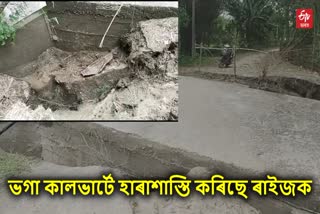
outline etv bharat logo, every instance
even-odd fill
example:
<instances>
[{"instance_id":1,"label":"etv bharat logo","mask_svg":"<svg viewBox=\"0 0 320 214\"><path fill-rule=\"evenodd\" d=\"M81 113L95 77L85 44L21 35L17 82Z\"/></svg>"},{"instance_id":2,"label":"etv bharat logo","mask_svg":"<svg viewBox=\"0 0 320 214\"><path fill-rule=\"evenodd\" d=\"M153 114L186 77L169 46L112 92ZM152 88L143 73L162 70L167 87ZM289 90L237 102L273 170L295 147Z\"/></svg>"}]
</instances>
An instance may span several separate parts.
<instances>
[{"instance_id":1,"label":"etv bharat logo","mask_svg":"<svg viewBox=\"0 0 320 214\"><path fill-rule=\"evenodd\" d=\"M296 12L296 28L309 29L313 28L313 10L311 9L297 9Z\"/></svg>"}]
</instances>

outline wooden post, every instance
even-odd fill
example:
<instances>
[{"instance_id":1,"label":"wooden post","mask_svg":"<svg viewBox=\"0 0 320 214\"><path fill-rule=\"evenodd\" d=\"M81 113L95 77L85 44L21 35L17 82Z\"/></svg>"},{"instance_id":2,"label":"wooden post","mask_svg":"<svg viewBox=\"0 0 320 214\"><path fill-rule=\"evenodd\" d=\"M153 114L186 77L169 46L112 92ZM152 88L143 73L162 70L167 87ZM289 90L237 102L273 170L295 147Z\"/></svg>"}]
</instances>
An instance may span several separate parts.
<instances>
[{"instance_id":1,"label":"wooden post","mask_svg":"<svg viewBox=\"0 0 320 214\"><path fill-rule=\"evenodd\" d=\"M233 61L234 59L234 78L236 81L237 76L236 75L236 51L237 37L237 32L235 32L234 43L233 51L234 57Z\"/></svg>"},{"instance_id":2,"label":"wooden post","mask_svg":"<svg viewBox=\"0 0 320 214\"><path fill-rule=\"evenodd\" d=\"M234 59L233 58L234 61L234 77L235 81L237 77L236 74L236 46L234 43L234 49L233 47L234 51L233 49Z\"/></svg>"},{"instance_id":3,"label":"wooden post","mask_svg":"<svg viewBox=\"0 0 320 214\"><path fill-rule=\"evenodd\" d=\"M201 41L200 48L200 57L198 66L198 70L199 72L202 64L202 48L203 50L202 46L203 48L202 43Z\"/></svg>"},{"instance_id":4,"label":"wooden post","mask_svg":"<svg viewBox=\"0 0 320 214\"><path fill-rule=\"evenodd\" d=\"M195 1L197 0L192 0L192 57L195 57L196 52L195 47L196 40L195 37L195 4L196 6Z\"/></svg>"}]
</instances>

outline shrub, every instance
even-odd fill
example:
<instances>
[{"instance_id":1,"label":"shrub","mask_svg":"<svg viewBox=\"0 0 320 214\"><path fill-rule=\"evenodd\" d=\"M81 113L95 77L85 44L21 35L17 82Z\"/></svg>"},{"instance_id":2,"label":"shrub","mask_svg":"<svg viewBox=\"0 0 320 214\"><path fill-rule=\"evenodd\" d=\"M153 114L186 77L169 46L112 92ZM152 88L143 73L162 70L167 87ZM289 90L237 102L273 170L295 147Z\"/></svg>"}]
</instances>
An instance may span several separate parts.
<instances>
[{"instance_id":1,"label":"shrub","mask_svg":"<svg viewBox=\"0 0 320 214\"><path fill-rule=\"evenodd\" d=\"M21 155L9 153L3 152L5 151L0 150L0 183L5 179L12 176L17 176L21 174L22 172L26 172L30 171L31 167L30 169L31 160Z\"/></svg>"},{"instance_id":2,"label":"shrub","mask_svg":"<svg viewBox=\"0 0 320 214\"><path fill-rule=\"evenodd\" d=\"M13 41L15 38L16 33L16 29L12 26L11 26L6 22L4 20L2 15L0 15L0 46L4 46L7 42Z\"/></svg>"}]
</instances>

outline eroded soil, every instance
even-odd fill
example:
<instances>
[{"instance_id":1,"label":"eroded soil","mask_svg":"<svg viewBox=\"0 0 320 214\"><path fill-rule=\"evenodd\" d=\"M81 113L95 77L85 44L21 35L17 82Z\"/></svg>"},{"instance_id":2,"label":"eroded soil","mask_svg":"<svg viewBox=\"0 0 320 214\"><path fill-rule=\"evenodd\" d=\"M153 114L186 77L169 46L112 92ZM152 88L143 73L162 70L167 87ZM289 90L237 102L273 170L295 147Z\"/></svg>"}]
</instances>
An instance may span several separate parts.
<instances>
[{"instance_id":1,"label":"eroded soil","mask_svg":"<svg viewBox=\"0 0 320 214\"><path fill-rule=\"evenodd\" d=\"M178 120L178 67L177 63L178 33L178 18L174 18L158 19L139 22L136 27L130 33L119 40L119 47L107 52L91 51L69 52L52 47L44 52L34 61L14 69L11 73L17 76L0 75L0 82L6 82L8 78L16 83L20 82L28 86L23 88L19 84L7 86L2 90L4 97L7 90L19 91L24 90L18 97L11 97L12 99L1 106L0 117L6 120L56 120L90 120L94 119L101 120L125 119L148 120ZM21 95L28 93L27 98Z\"/></svg>"}]
</instances>

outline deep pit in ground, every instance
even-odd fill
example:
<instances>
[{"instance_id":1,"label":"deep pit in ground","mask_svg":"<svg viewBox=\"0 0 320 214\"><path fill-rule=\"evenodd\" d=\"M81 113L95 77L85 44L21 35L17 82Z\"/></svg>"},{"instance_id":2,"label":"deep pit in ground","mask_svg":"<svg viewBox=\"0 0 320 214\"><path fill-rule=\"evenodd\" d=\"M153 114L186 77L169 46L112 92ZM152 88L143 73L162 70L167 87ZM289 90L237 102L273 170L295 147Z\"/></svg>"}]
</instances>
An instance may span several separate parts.
<instances>
[{"instance_id":1,"label":"deep pit in ground","mask_svg":"<svg viewBox=\"0 0 320 214\"><path fill-rule=\"evenodd\" d=\"M128 176L127 178L152 179L166 178L170 175L175 174L181 174L186 175L189 171L195 167L205 167L213 174L221 174L228 178L242 179L246 179L258 176L264 176L250 170L238 168L238 167L179 149L169 147L143 138L139 136L118 131L95 124L71 123L34 123L30 126L26 126L22 123L16 123L0 136L0 149L9 152L17 153L37 158L43 161L59 165L74 167L101 166L108 167L119 170ZM292 208L284 203L274 199L271 197L259 198L249 192L249 200L245 200L248 204L263 213L280 213L282 214L291 213ZM294 199L290 198L283 199L298 206L316 211L320 210L318 200L320 193L319 189L314 183L313 190L313 194L308 196L308 200L304 197L299 196Z\"/></svg>"}]
</instances>

